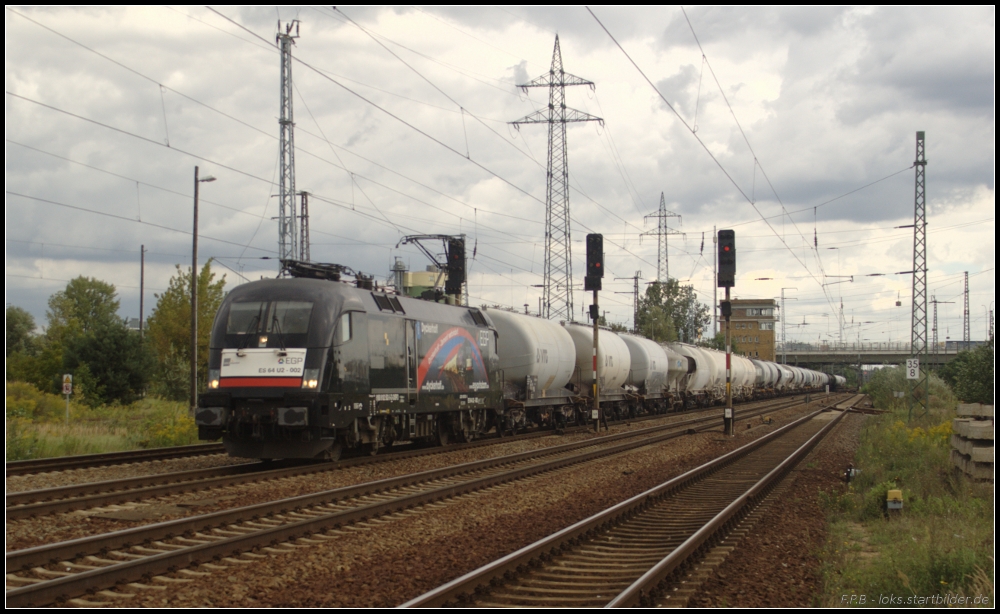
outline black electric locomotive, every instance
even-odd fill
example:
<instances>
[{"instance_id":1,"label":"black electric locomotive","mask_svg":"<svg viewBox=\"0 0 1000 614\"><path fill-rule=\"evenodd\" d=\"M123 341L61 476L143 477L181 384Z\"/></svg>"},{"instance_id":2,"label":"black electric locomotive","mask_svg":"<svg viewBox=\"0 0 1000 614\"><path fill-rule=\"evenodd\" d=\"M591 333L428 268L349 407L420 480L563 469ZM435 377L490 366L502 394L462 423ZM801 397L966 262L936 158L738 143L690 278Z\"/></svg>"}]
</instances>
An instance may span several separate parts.
<instances>
[{"instance_id":1,"label":"black electric locomotive","mask_svg":"<svg viewBox=\"0 0 1000 614\"><path fill-rule=\"evenodd\" d=\"M498 381L497 334L487 315L478 309L409 298L373 289L360 278L357 285L296 277L257 281L239 286L227 295L216 317L211 334L208 390L200 396L196 419L200 440L222 439L229 455L256 458L338 458L344 448L365 448L372 453L395 442L424 440L446 443L453 438L466 441L493 428L501 401L502 383Z\"/></svg>"}]
</instances>

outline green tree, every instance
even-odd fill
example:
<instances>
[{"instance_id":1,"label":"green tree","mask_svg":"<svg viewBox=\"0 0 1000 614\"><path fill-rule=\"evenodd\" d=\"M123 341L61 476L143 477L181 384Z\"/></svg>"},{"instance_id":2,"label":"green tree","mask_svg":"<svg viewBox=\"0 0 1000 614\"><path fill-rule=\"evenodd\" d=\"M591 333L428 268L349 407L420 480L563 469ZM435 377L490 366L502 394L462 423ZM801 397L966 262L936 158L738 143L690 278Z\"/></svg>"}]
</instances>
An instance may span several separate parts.
<instances>
[{"instance_id":1,"label":"green tree","mask_svg":"<svg viewBox=\"0 0 1000 614\"><path fill-rule=\"evenodd\" d=\"M129 330L123 318L110 321L97 323L86 332L70 340L65 347L63 366L74 375L74 384L82 388L87 404L96 405L116 402L124 404L132 403L142 396L148 384L154 365L153 358L137 331Z\"/></svg>"},{"instance_id":2,"label":"green tree","mask_svg":"<svg viewBox=\"0 0 1000 614\"><path fill-rule=\"evenodd\" d=\"M958 366L953 388L957 397L966 403L974 403L993 404L994 398L994 349L991 343L977 347L970 351L962 352L966 357Z\"/></svg>"},{"instance_id":3,"label":"green tree","mask_svg":"<svg viewBox=\"0 0 1000 614\"><path fill-rule=\"evenodd\" d=\"M157 303L147 322L147 339L157 360L154 388L156 393L170 399L181 401L186 400L190 394L189 376L191 347L191 269L182 270L179 264L165 292L156 296ZM225 275L217 281L208 261L198 274L198 361L199 387L204 387L207 377L208 351L212 324L224 297Z\"/></svg>"},{"instance_id":4,"label":"green tree","mask_svg":"<svg viewBox=\"0 0 1000 614\"><path fill-rule=\"evenodd\" d=\"M599 326L607 328L614 332L630 332L628 328L623 324L613 322L609 324L605 317L603 315L598 318L598 322Z\"/></svg>"},{"instance_id":5,"label":"green tree","mask_svg":"<svg viewBox=\"0 0 1000 614\"><path fill-rule=\"evenodd\" d=\"M681 341L694 343L711 321L708 307L697 300L693 286L682 286L677 279L670 279L665 282L652 283L647 289L645 297L640 299L639 308L639 329L641 334L660 342Z\"/></svg>"},{"instance_id":6,"label":"green tree","mask_svg":"<svg viewBox=\"0 0 1000 614\"><path fill-rule=\"evenodd\" d=\"M21 352L26 354L33 355L37 349L36 345L35 320L29 312L22 308L14 306L8 306L6 310L6 356L10 357L13 352Z\"/></svg>"},{"instance_id":7,"label":"green tree","mask_svg":"<svg viewBox=\"0 0 1000 614\"><path fill-rule=\"evenodd\" d=\"M726 351L725 336L725 332L720 330L712 339L703 341L699 345L724 352ZM731 339L730 346L731 344L731 353L735 354L739 353L737 343Z\"/></svg>"},{"instance_id":8,"label":"green tree","mask_svg":"<svg viewBox=\"0 0 1000 614\"><path fill-rule=\"evenodd\" d=\"M49 390L52 385L51 376L61 365L61 356L51 356L44 338L34 333L35 321L29 312L20 307L8 306L6 312L6 380L10 382L19 381L33 384L41 390Z\"/></svg>"},{"instance_id":9,"label":"green tree","mask_svg":"<svg viewBox=\"0 0 1000 614\"><path fill-rule=\"evenodd\" d=\"M46 335L50 342L64 344L75 337L119 320L117 313L120 305L114 285L106 283L96 279L79 276L68 283L65 290L53 294L49 299L48 324Z\"/></svg>"}]
</instances>

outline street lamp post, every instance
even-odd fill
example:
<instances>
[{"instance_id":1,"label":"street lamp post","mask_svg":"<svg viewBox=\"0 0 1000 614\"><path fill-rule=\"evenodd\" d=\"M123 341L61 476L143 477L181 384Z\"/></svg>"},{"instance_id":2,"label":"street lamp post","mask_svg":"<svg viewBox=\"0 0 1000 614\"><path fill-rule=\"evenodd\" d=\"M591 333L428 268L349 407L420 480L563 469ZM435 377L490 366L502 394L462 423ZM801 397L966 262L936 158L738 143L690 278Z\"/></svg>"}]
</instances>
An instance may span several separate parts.
<instances>
[{"instance_id":1,"label":"street lamp post","mask_svg":"<svg viewBox=\"0 0 1000 614\"><path fill-rule=\"evenodd\" d=\"M198 359L197 344L197 290L198 280L197 257L198 225L198 209L199 183L215 181L215 177L209 176L199 179L199 166L194 168L194 192L192 260L191 295L191 340L190 397L191 411L192 415L196 412L198 395L197 390L197 363Z\"/></svg>"}]
</instances>

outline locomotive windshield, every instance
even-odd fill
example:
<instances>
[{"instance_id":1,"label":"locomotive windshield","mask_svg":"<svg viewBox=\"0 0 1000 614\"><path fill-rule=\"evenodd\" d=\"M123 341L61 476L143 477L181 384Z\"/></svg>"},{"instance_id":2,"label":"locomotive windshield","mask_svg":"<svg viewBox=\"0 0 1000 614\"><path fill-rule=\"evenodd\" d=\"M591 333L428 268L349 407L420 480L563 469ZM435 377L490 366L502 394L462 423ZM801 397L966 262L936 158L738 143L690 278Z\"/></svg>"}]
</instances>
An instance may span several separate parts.
<instances>
[{"instance_id":1,"label":"locomotive windshield","mask_svg":"<svg viewBox=\"0 0 1000 614\"><path fill-rule=\"evenodd\" d=\"M268 302L245 302L233 303L230 308L226 331L227 335L253 335L269 333L284 334L307 334L313 303L305 301L270 301Z\"/></svg>"}]
</instances>

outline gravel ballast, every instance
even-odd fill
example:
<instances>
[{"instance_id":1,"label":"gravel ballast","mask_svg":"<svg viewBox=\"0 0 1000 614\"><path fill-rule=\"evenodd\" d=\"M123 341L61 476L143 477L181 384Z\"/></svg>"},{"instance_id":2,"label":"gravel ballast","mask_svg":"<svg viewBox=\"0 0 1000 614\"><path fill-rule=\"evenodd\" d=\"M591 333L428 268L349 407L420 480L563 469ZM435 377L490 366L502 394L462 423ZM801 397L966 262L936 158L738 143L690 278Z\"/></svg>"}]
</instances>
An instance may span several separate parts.
<instances>
[{"instance_id":1,"label":"gravel ballast","mask_svg":"<svg viewBox=\"0 0 1000 614\"><path fill-rule=\"evenodd\" d=\"M388 607L398 605L441 584L653 486L770 431L805 412L802 408L773 412L773 425L762 425L760 418L737 422L737 437L728 441L719 430L691 435L581 466L572 467L522 481L328 533L335 539L296 548L290 554L269 554L248 564L221 563L227 567L170 587L170 591L124 588L137 596L115 602L119 605L187 607L194 606L233 607L268 606L319 607Z\"/></svg>"}]
</instances>

